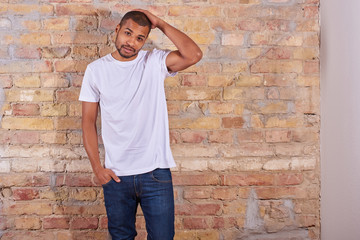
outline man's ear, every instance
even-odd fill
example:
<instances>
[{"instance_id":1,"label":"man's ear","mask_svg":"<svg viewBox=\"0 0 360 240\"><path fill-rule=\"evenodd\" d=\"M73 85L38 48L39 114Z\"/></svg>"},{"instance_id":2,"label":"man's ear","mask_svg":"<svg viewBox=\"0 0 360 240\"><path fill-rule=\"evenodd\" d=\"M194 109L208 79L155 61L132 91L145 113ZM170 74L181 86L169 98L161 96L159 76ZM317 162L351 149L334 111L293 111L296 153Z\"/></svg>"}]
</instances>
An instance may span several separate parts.
<instances>
[{"instance_id":1,"label":"man's ear","mask_svg":"<svg viewBox=\"0 0 360 240\"><path fill-rule=\"evenodd\" d=\"M116 27L115 32L117 34L121 27L120 28L120 24L119 23Z\"/></svg>"}]
</instances>

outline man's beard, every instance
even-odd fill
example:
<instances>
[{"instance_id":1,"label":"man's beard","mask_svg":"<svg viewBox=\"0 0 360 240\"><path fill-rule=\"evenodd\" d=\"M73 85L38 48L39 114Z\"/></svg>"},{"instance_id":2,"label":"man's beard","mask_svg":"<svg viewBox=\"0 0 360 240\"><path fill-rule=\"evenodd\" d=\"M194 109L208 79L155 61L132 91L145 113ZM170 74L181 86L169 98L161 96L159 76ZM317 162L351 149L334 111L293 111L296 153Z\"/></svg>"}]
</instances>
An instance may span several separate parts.
<instances>
[{"instance_id":1,"label":"man's beard","mask_svg":"<svg viewBox=\"0 0 360 240\"><path fill-rule=\"evenodd\" d=\"M128 46L123 45L119 48L117 48L117 50L121 57L126 58L126 59L131 58L137 55L138 52L134 49L133 48ZM121 52L121 50L124 46L125 47L128 49L132 49L134 53L135 54L130 55L126 55Z\"/></svg>"}]
</instances>

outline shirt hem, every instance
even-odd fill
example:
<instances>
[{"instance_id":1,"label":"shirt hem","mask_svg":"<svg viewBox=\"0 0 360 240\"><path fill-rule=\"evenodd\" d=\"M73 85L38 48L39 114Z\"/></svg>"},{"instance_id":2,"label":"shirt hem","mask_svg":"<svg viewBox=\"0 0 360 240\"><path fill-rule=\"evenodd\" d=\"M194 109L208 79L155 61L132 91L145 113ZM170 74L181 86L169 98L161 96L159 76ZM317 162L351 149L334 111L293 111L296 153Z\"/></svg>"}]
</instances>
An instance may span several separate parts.
<instances>
[{"instance_id":1,"label":"shirt hem","mask_svg":"<svg viewBox=\"0 0 360 240\"><path fill-rule=\"evenodd\" d=\"M126 176L142 174L150 172L158 168L171 168L176 167L176 164L161 165L161 164L159 165L154 165L148 168L134 170L132 171L123 172L115 170L112 169L112 170L116 175L117 176L121 177L122 176Z\"/></svg>"}]
</instances>

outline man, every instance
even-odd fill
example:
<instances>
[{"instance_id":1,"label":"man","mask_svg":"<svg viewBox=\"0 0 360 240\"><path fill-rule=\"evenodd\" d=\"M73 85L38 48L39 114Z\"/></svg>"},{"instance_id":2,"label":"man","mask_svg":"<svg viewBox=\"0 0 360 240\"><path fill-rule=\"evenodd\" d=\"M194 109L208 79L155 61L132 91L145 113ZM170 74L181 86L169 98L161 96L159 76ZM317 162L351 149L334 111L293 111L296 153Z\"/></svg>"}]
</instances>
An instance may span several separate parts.
<instances>
[{"instance_id":1,"label":"man","mask_svg":"<svg viewBox=\"0 0 360 240\"><path fill-rule=\"evenodd\" d=\"M106 208L108 219L108 228L113 240L126 239L134 239L136 234L135 224L137 207L140 203L145 218L148 239L159 240L174 239L174 208L173 189L170 168L176 166L171 153L169 141L167 110L164 88L164 79L198 62L202 57L202 53L199 47L186 35L151 13L145 10L136 10L126 13L116 29L115 51L89 64L85 72L79 99L82 103L82 117L83 141L95 175L103 187ZM176 51L166 51L155 49L151 51L145 51L141 50L152 28L159 28L177 47ZM105 167L101 166L98 150L98 139L96 125L99 105L101 112L102 134L105 150Z\"/></svg>"}]
</instances>

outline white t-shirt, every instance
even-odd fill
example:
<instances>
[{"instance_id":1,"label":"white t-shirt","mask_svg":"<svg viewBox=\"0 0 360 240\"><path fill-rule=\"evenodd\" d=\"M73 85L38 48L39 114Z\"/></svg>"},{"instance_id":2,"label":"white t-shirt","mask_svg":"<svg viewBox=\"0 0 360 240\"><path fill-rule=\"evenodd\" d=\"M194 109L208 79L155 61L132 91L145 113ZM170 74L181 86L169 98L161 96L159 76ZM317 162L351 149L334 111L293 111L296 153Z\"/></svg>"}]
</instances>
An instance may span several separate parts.
<instances>
[{"instance_id":1,"label":"white t-shirt","mask_svg":"<svg viewBox=\"0 0 360 240\"><path fill-rule=\"evenodd\" d=\"M144 173L159 168L170 168L176 166L170 149L168 116L164 86L164 81L167 76L172 76L177 73L168 73L165 61L169 51L155 49L151 51L140 51L136 59L129 61L118 61L109 54L89 64L85 72L81 89L79 100L87 102L99 102L101 114L102 134L105 150L105 167L114 171L117 176L124 176Z\"/></svg>"}]
</instances>

